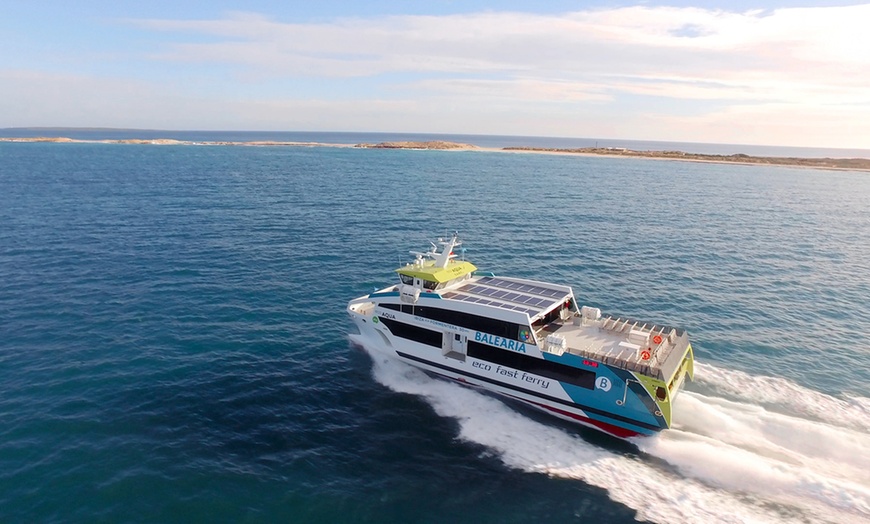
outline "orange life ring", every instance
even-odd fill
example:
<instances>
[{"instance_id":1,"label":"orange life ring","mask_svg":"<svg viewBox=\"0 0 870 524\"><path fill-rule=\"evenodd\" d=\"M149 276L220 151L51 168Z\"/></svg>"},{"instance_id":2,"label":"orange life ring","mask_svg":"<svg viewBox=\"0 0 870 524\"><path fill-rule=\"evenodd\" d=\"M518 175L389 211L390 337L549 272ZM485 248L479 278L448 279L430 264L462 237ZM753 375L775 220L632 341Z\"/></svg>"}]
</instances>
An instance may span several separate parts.
<instances>
[{"instance_id":1,"label":"orange life ring","mask_svg":"<svg viewBox=\"0 0 870 524\"><path fill-rule=\"evenodd\" d=\"M655 344L659 344L661 343L663 339L662 339L661 335L656 335L653 337L653 341Z\"/></svg>"},{"instance_id":2,"label":"orange life ring","mask_svg":"<svg viewBox=\"0 0 870 524\"><path fill-rule=\"evenodd\" d=\"M651 358L651 354L650 349L646 349L641 352L641 358L644 360L648 360Z\"/></svg>"}]
</instances>

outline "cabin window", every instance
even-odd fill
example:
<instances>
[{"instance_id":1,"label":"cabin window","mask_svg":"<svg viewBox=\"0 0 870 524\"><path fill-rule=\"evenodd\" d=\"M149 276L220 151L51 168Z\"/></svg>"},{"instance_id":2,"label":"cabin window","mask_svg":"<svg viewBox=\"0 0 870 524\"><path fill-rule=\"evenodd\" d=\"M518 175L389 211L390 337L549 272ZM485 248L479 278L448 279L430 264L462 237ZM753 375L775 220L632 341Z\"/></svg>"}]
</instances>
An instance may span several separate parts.
<instances>
[{"instance_id":1,"label":"cabin window","mask_svg":"<svg viewBox=\"0 0 870 524\"><path fill-rule=\"evenodd\" d=\"M472 341L468 341L468 355L481 360L531 373L588 389L594 389L596 375L595 372L549 361L538 358Z\"/></svg>"},{"instance_id":2,"label":"cabin window","mask_svg":"<svg viewBox=\"0 0 870 524\"><path fill-rule=\"evenodd\" d=\"M433 290L437 288L438 283L433 281L424 280L423 283L423 287L426 289Z\"/></svg>"},{"instance_id":3,"label":"cabin window","mask_svg":"<svg viewBox=\"0 0 870 524\"><path fill-rule=\"evenodd\" d=\"M400 273L400 278L403 284L409 285L413 285L414 281L413 277L407 275L401 274Z\"/></svg>"},{"instance_id":4,"label":"cabin window","mask_svg":"<svg viewBox=\"0 0 870 524\"><path fill-rule=\"evenodd\" d=\"M656 398L660 401L664 401L666 398L666 391L664 387L659 386L656 390Z\"/></svg>"},{"instance_id":5,"label":"cabin window","mask_svg":"<svg viewBox=\"0 0 870 524\"><path fill-rule=\"evenodd\" d=\"M442 333L435 331L407 324L396 320L383 317L379 317L381 322L387 326L391 333L398 337L440 348L442 347Z\"/></svg>"},{"instance_id":6,"label":"cabin window","mask_svg":"<svg viewBox=\"0 0 870 524\"><path fill-rule=\"evenodd\" d=\"M571 311L573 306L573 301L569 299L569 300L545 314L542 318L540 318L533 323L533 327L537 330L551 323L556 320L560 319L561 310L566 309Z\"/></svg>"},{"instance_id":7,"label":"cabin window","mask_svg":"<svg viewBox=\"0 0 870 524\"><path fill-rule=\"evenodd\" d=\"M510 322L446 309L416 305L413 314L426 318L486 333L513 340L530 341L520 338L521 331L528 331L528 327Z\"/></svg>"},{"instance_id":8,"label":"cabin window","mask_svg":"<svg viewBox=\"0 0 870 524\"><path fill-rule=\"evenodd\" d=\"M413 305L403 303L401 304L385 303L381 303L377 306L384 308L404 313L413 314Z\"/></svg>"}]
</instances>

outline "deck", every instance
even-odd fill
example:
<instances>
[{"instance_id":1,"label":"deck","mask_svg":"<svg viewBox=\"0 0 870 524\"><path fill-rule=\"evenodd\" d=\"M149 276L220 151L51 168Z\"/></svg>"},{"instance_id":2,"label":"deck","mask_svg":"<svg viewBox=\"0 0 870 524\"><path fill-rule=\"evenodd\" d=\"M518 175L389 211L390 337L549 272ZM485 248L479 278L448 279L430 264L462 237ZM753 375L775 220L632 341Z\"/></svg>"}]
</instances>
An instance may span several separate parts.
<instances>
[{"instance_id":1,"label":"deck","mask_svg":"<svg viewBox=\"0 0 870 524\"><path fill-rule=\"evenodd\" d=\"M688 338L685 332L674 328L631 320L606 316L596 320L592 320L576 315L568 319L558 320L547 325L536 333L540 344L547 350L558 354L562 350L548 343L548 335L556 335L565 340L564 352L605 363L616 367L633 371L662 380L669 378L681 363L682 356L688 344Z\"/></svg>"}]
</instances>

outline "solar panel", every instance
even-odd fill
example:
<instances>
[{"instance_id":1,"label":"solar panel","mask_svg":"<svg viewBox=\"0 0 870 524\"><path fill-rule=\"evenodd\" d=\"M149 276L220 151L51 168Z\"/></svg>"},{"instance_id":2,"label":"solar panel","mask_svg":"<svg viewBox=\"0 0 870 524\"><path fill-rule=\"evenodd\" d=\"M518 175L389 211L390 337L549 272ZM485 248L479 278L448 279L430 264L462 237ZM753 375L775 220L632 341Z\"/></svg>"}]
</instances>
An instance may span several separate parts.
<instances>
[{"instance_id":1,"label":"solar panel","mask_svg":"<svg viewBox=\"0 0 870 524\"><path fill-rule=\"evenodd\" d=\"M474 282L470 282L459 288L443 294L443 298L491 306L511 310L524 312L532 316L538 315L555 304L567 295L567 290L547 287L542 285L529 284L495 277L482 277Z\"/></svg>"},{"instance_id":2,"label":"solar panel","mask_svg":"<svg viewBox=\"0 0 870 524\"><path fill-rule=\"evenodd\" d=\"M538 312L537 310L525 306L497 301L470 295L455 294L457 295L451 297L451 299L461 301L493 306L506 309L525 312L532 316Z\"/></svg>"},{"instance_id":3,"label":"solar panel","mask_svg":"<svg viewBox=\"0 0 870 524\"><path fill-rule=\"evenodd\" d=\"M494 277L484 277L478 283L505 289L509 289L532 294L554 298L566 294L564 290L560 289L547 287L540 285L536 285L517 282Z\"/></svg>"}]
</instances>

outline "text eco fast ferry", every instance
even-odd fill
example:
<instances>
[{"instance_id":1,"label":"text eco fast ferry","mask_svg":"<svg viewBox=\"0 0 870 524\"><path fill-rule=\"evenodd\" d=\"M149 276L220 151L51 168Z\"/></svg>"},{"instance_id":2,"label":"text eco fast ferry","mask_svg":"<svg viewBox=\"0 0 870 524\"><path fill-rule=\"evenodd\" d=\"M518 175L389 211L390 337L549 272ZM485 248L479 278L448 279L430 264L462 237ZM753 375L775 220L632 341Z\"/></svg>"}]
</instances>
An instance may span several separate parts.
<instances>
[{"instance_id":1,"label":"text eco fast ferry","mask_svg":"<svg viewBox=\"0 0 870 524\"><path fill-rule=\"evenodd\" d=\"M621 438L650 434L671 427L672 403L686 376L693 377L693 352L685 330L601 314L598 308L577 306L571 287L479 272L474 265L453 255L453 251L460 243L456 234L450 239L424 253L412 252L417 259L397 270L401 283L350 301L346 309L360 330L357 342L386 352L424 370L505 395L555 415L587 425Z\"/></svg>"}]
</instances>

